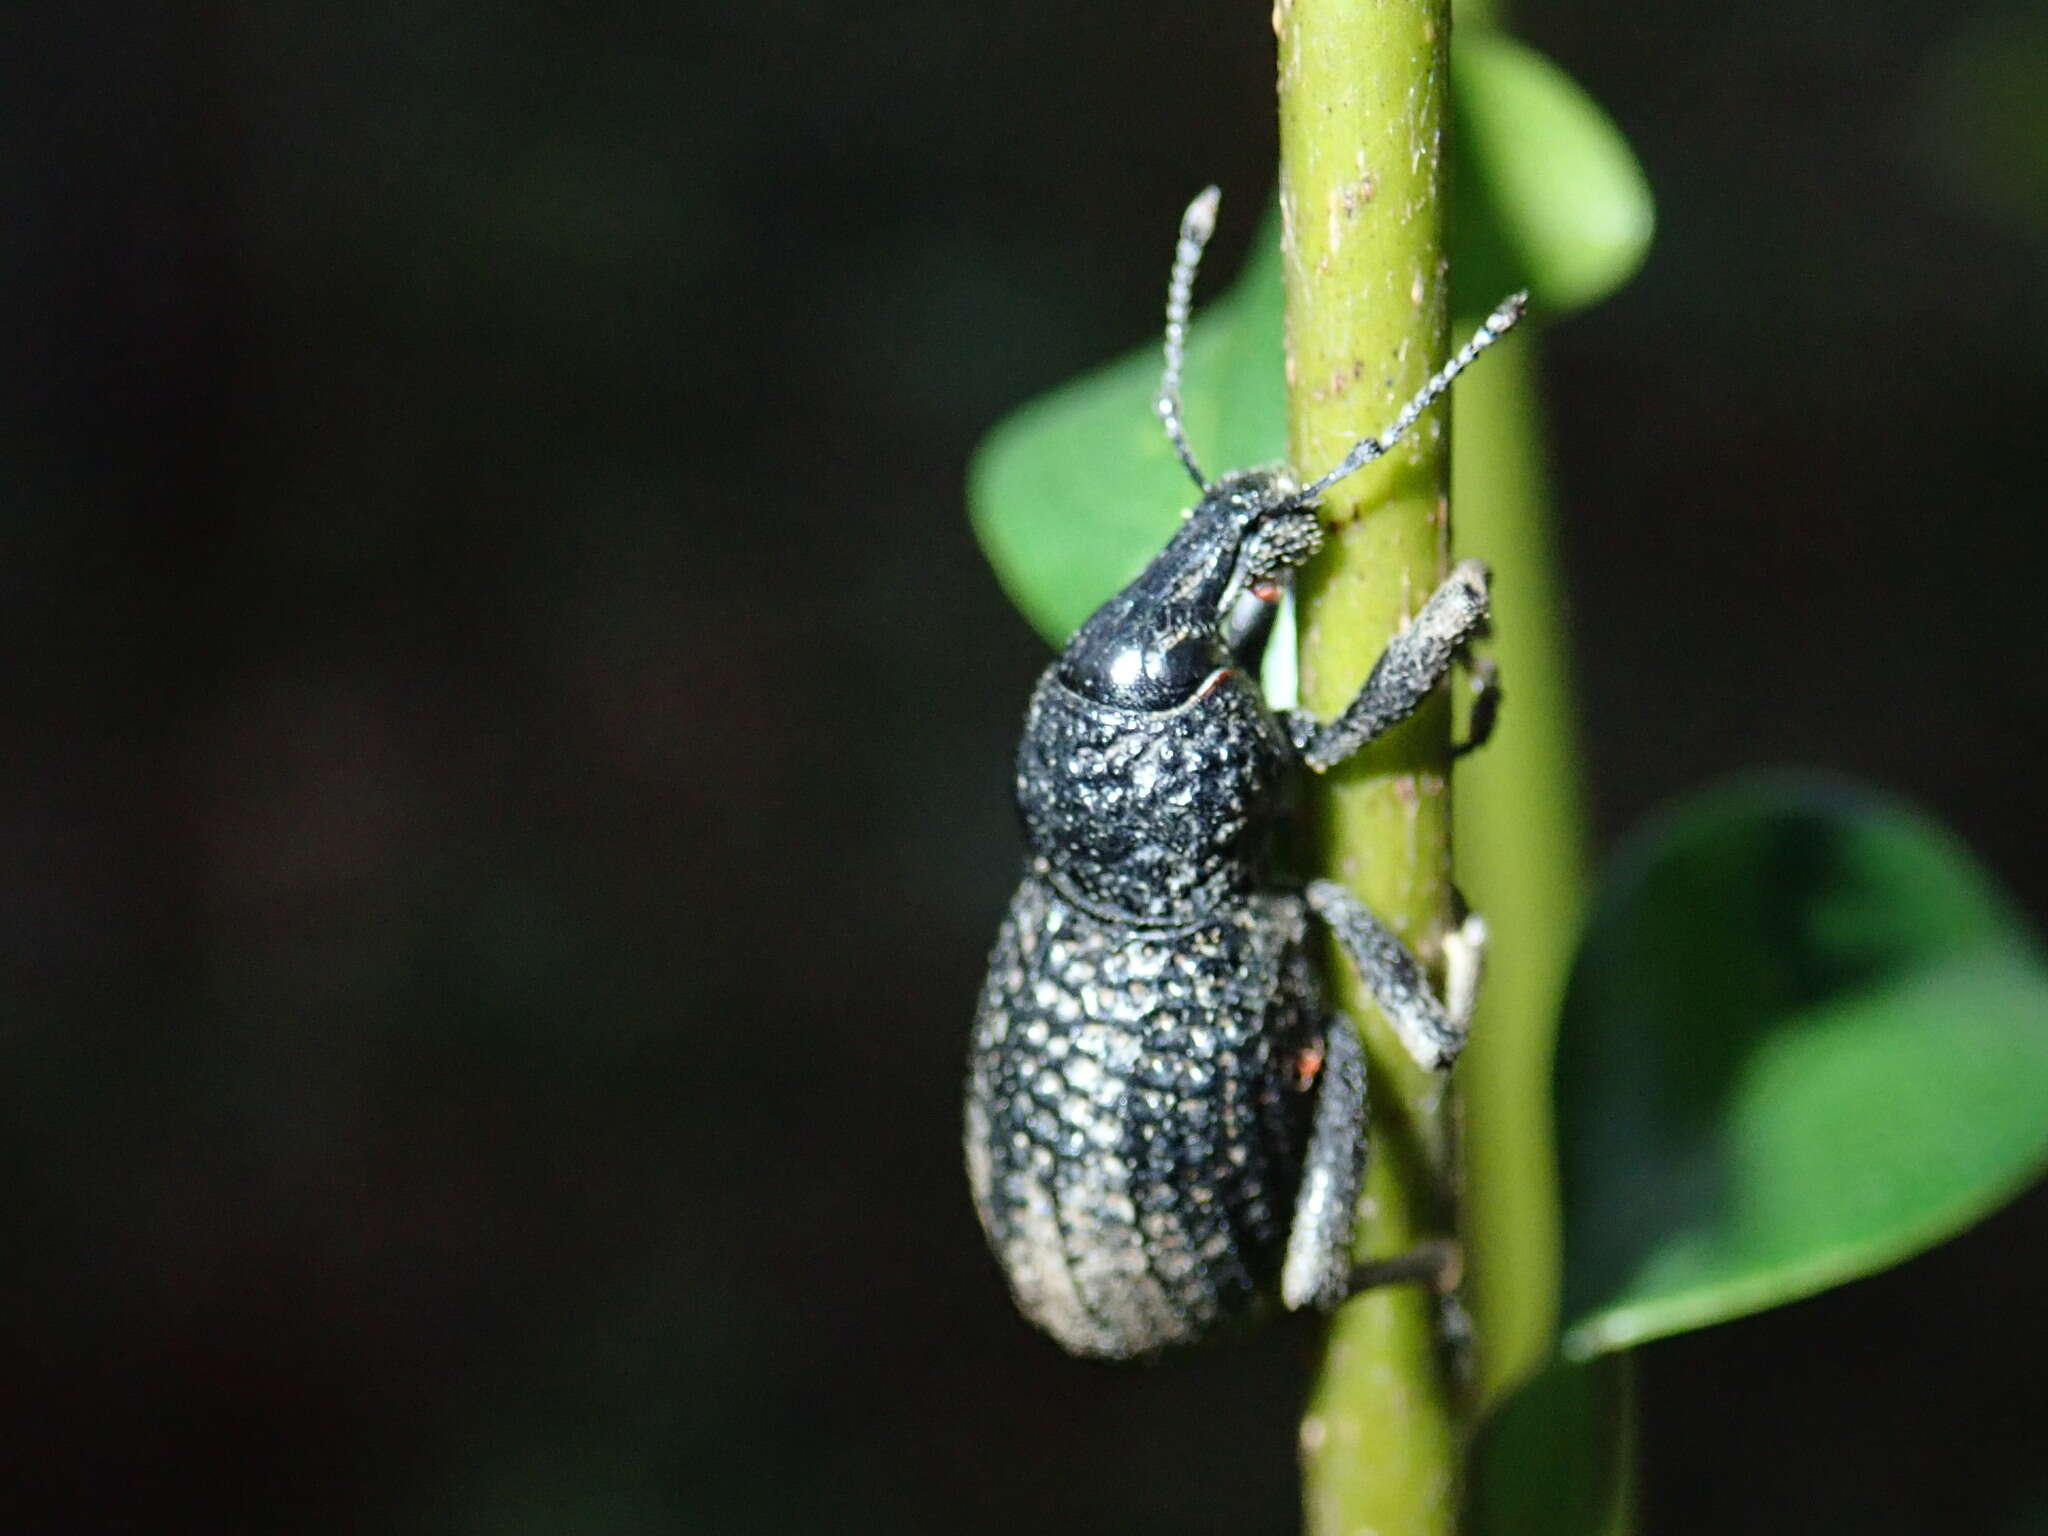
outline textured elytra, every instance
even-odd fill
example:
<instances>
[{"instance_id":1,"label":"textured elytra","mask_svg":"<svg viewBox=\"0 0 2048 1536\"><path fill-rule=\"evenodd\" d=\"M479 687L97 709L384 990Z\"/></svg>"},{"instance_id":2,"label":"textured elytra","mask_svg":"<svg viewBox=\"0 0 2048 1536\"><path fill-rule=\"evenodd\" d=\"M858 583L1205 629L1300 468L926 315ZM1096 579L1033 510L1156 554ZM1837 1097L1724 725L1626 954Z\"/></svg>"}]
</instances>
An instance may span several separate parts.
<instances>
[{"instance_id":1,"label":"textured elytra","mask_svg":"<svg viewBox=\"0 0 2048 1536\"><path fill-rule=\"evenodd\" d=\"M970 1175L978 1211L1024 1313L1074 1353L1123 1356L1193 1341L1273 1291L1303 1164L1311 1104L1298 1065L1321 1025L1316 980L1303 952L1305 916L1299 899L1273 892L1196 924L1146 930L1092 915L1055 893L1040 871L1024 879L999 935L974 1033L967 1107Z\"/></svg>"}]
</instances>

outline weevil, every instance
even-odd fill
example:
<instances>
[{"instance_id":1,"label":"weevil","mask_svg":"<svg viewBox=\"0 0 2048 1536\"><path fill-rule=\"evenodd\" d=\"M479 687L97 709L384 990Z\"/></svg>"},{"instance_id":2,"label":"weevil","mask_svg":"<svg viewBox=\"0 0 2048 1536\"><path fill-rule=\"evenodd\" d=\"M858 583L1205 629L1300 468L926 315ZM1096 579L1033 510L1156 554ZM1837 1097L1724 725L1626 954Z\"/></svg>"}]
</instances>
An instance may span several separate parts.
<instances>
[{"instance_id":1,"label":"weevil","mask_svg":"<svg viewBox=\"0 0 2048 1536\"><path fill-rule=\"evenodd\" d=\"M1298 772L1331 769L1408 716L1438 687L1488 614L1488 574L1476 561L1459 564L1384 651L1357 696L1335 721L1270 709L1255 677L1273 603L1322 541L1321 493L1392 448L1469 363L1520 317L1526 296L1511 296L1381 432L1360 441L1330 472L1304 485L1276 466L1204 478L1181 424L1180 376L1196 266L1213 226L1219 193L1210 187L1187 208L1172 266L1158 415L1200 496L1164 549L1075 633L1032 692L1016 763L1016 798L1027 847L1025 871L999 930L973 1028L965 1112L966 1165L979 1218L1020 1310L1072 1353L1116 1359L1190 1343L1275 1301L1290 1310L1333 1307L1362 1283L1349 1252L1367 1153L1365 1056L1351 1022L1328 1008L1310 949L1313 921L1330 929L1407 1051L1427 1069L1447 1070L1465 1042L1485 933L1475 915L1444 938L1444 997L1392 929L1336 882L1288 880L1275 858Z\"/></svg>"}]
</instances>

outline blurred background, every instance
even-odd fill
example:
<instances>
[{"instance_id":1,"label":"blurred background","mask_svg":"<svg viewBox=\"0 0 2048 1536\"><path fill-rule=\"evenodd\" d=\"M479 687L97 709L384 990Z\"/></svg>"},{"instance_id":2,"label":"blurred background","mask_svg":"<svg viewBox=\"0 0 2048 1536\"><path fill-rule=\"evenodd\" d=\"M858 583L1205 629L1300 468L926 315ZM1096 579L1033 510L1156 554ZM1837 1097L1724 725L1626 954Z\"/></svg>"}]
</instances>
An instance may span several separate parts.
<instances>
[{"instance_id":1,"label":"blurred background","mask_svg":"<svg viewBox=\"0 0 2048 1536\"><path fill-rule=\"evenodd\" d=\"M1214 278L1239 260L1275 157L1268 9L1251 2L654 6L355 4L22 6L0 21L0 523L7 746L0 754L0 1167L0 1510L24 1531L1292 1531L1292 1433L1313 1338L1294 1326L1147 1370L1069 1363L1011 1314L957 1170L957 1097L967 1018L1015 862L1008 754L1041 647L1001 598L965 529L960 482L972 444L1008 407L1155 332L1174 217L1204 180L1231 190ZM2048 727L2041 515L2048 498L2048 18L2029 0L1943 8L1873 0L1657 8L1529 0L1514 23L1602 100L1635 144L1660 201L1659 242L1635 284L1544 343L1563 541L1601 846L1684 787L1743 764L1810 764L1872 778L1957 825L2033 913L2048 909L2039 751ZM2048 1196L2037 1191L1955 1246L1812 1303L1649 1350L1642 1359L1646 1531L2019 1531L2048 1467Z\"/></svg>"}]
</instances>

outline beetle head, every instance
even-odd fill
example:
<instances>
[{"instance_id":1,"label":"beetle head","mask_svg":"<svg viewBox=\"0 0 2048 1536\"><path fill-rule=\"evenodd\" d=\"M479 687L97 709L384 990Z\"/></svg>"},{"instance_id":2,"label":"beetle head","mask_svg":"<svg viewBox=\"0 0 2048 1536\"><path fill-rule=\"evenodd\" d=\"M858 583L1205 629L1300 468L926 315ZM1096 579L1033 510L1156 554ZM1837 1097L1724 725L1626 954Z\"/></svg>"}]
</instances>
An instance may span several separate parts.
<instances>
[{"instance_id":1,"label":"beetle head","mask_svg":"<svg viewBox=\"0 0 2048 1536\"><path fill-rule=\"evenodd\" d=\"M1303 505L1292 479L1282 469L1235 470L1207 488L1171 541L1130 584L1095 613L1069 642L1061 661L1061 680L1082 695L1117 707L1154 711L1176 708L1198 693L1219 670L1236 665L1235 647L1248 627L1240 621L1246 598L1276 601L1293 570L1321 547L1322 527L1312 507Z\"/></svg>"},{"instance_id":2,"label":"beetle head","mask_svg":"<svg viewBox=\"0 0 2048 1536\"><path fill-rule=\"evenodd\" d=\"M1214 225L1218 194L1213 186L1195 197L1183 217L1168 289L1163 373L1155 407L1171 446L1202 495L1176 535L1135 580L1094 614L1073 637L1059 662L1062 682L1088 698L1117 707L1151 711L1172 709L1188 702L1259 642L1258 600L1276 600L1287 575L1320 547L1323 531L1314 508L1322 492L1390 451L1473 358L1520 320L1527 295L1512 294L1379 433L1360 439L1335 467L1304 486L1279 467L1233 471L1212 482L1204 476L1190 446L1182 416L1180 383L1196 268Z\"/></svg>"},{"instance_id":3,"label":"beetle head","mask_svg":"<svg viewBox=\"0 0 2048 1536\"><path fill-rule=\"evenodd\" d=\"M1291 475L1280 468L1231 471L1206 490L1202 501L1188 516L1191 523L1207 519L1214 522L1218 541L1236 540L1234 570L1221 607L1225 614L1244 593L1267 595L1262 589L1284 585L1294 568L1303 564L1319 550L1325 532L1312 504L1303 504Z\"/></svg>"}]
</instances>

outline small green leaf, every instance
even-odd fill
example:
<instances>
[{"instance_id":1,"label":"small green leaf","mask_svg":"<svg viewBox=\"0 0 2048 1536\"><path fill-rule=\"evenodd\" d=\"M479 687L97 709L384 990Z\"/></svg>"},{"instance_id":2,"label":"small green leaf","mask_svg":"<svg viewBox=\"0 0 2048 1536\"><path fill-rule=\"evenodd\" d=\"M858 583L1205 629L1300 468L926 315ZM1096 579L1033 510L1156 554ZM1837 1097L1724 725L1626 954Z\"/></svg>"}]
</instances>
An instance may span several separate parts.
<instances>
[{"instance_id":1,"label":"small green leaf","mask_svg":"<svg viewBox=\"0 0 2048 1536\"><path fill-rule=\"evenodd\" d=\"M1556 1066L1566 1239L1564 1353L1578 1359L1775 1306L1897 1263L1965 1228L2032 1180L2048 1158L2048 975L2026 928L1961 846L1935 826L1897 806L1842 787L1753 782L1708 792L1654 828L1623 859L1596 907L1568 989Z\"/></svg>"},{"instance_id":2,"label":"small green leaf","mask_svg":"<svg viewBox=\"0 0 2048 1536\"><path fill-rule=\"evenodd\" d=\"M1546 57L1498 33L1476 30L1460 34L1452 56L1452 99L1457 162L1451 214L1455 313L1482 315L1502 293L1526 287L1540 312L1552 316L1588 306L1621 286L1641 266L1655 226L1649 186L1623 135L1592 98Z\"/></svg>"},{"instance_id":3,"label":"small green leaf","mask_svg":"<svg viewBox=\"0 0 2048 1536\"><path fill-rule=\"evenodd\" d=\"M1170 536L1179 512L1192 504L1197 493L1169 445L1154 409L1163 357L1154 343L1025 406L1002 423L980 448L968 475L972 525L1006 591L1035 629L1055 646L1138 571ZM1285 438L1278 216L1267 215L1242 276L1226 296L1202 308L1191 327L1183 379L1183 415L1195 453L1207 475L1280 458ZM1170 245L1161 246L1162 296Z\"/></svg>"}]
</instances>

